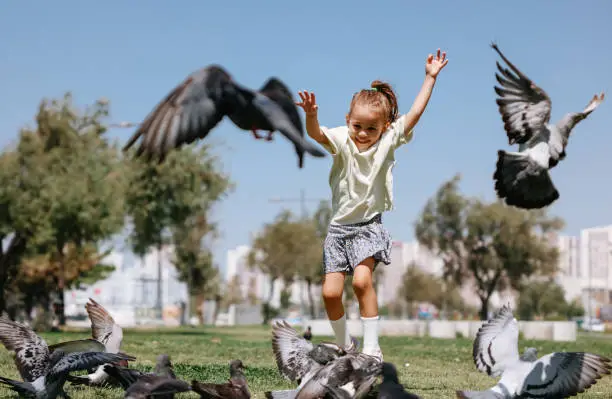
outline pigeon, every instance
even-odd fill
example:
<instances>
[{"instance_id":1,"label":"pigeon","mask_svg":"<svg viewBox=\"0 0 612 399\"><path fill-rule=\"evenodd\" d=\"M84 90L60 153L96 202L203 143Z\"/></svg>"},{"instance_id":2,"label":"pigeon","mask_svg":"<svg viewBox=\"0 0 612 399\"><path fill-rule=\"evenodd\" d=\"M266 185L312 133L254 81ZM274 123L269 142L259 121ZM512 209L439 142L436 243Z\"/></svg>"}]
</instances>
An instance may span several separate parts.
<instances>
[{"instance_id":1,"label":"pigeon","mask_svg":"<svg viewBox=\"0 0 612 399\"><path fill-rule=\"evenodd\" d=\"M126 390L124 398L129 399L147 399L153 396L157 399L170 398L174 398L175 393L191 391L191 386L186 382L179 379L161 376L145 375L140 378Z\"/></svg>"},{"instance_id":2,"label":"pigeon","mask_svg":"<svg viewBox=\"0 0 612 399\"><path fill-rule=\"evenodd\" d=\"M231 360L229 367L230 373L230 377L227 383L216 384L214 383L204 383L192 380L191 386L193 391L199 394L202 399L220 399L224 398L247 399L251 397L245 375L243 371L245 367L240 359Z\"/></svg>"},{"instance_id":3,"label":"pigeon","mask_svg":"<svg viewBox=\"0 0 612 399\"><path fill-rule=\"evenodd\" d=\"M343 397L346 393L351 397L361 397L368 392L375 380L375 376L379 374L381 365L377 358L357 352L358 343L355 338L351 336L351 343L344 348L334 343L324 342L314 345L303 337L284 320L273 324L272 336L272 343L273 351L279 372L286 378L299 384L296 389L266 392L266 398L313 398L322 393L334 397Z\"/></svg>"},{"instance_id":4,"label":"pigeon","mask_svg":"<svg viewBox=\"0 0 612 399\"><path fill-rule=\"evenodd\" d=\"M13 390L25 396L34 397L38 399L53 399L59 396L68 397L62 388L69 372L95 367L101 364L115 362L122 360L135 360L135 358L124 354L113 354L93 351L65 353L61 349L57 349L51 353L44 339L37 335L32 329L27 326L4 318L0 318L0 340L7 350L15 351L15 363L23 381L17 381L6 378L0 376L0 382L9 386Z\"/></svg>"},{"instance_id":5,"label":"pigeon","mask_svg":"<svg viewBox=\"0 0 612 399\"><path fill-rule=\"evenodd\" d=\"M267 399L314 399L328 397L343 399L362 398L368 394L376 378L380 374L382 363L375 357L365 354L353 352L329 362L323 366L316 367L312 376L304 381L298 388L292 390L270 391L264 392Z\"/></svg>"},{"instance_id":6,"label":"pigeon","mask_svg":"<svg viewBox=\"0 0 612 399\"><path fill-rule=\"evenodd\" d=\"M397 371L396 367L392 363L384 362L382 366L382 371L383 381L378 387L378 399L420 399L420 397L414 394L407 392L399 382Z\"/></svg>"},{"instance_id":7,"label":"pigeon","mask_svg":"<svg viewBox=\"0 0 612 399\"><path fill-rule=\"evenodd\" d=\"M609 374L612 368L611 359L595 354L582 352L557 352L545 355L537 359L537 352L531 347L519 358L518 345L519 330L517 321L508 305L504 305L496 313L492 319L485 323L479 330L473 344L473 359L478 370L492 377L502 377L496 385L484 391L456 391L457 398L500 399L525 398L566 398L583 392L594 384L605 374Z\"/></svg>"},{"instance_id":8,"label":"pigeon","mask_svg":"<svg viewBox=\"0 0 612 399\"><path fill-rule=\"evenodd\" d=\"M304 332L303 336L306 340L311 341L312 339L312 333L311 328L312 327L308 326L306 331Z\"/></svg>"},{"instance_id":9,"label":"pigeon","mask_svg":"<svg viewBox=\"0 0 612 399\"><path fill-rule=\"evenodd\" d=\"M89 302L84 305L91 321L92 338L97 342L104 346L102 350L108 353L118 353L122 342L123 334L122 328L116 323L108 311L101 305L91 298L89 298ZM108 375L104 370L104 365L100 365L95 371L84 376L68 376L68 380L74 385L103 386L108 383ZM119 366L127 367L127 361L118 362Z\"/></svg>"},{"instance_id":10,"label":"pigeon","mask_svg":"<svg viewBox=\"0 0 612 399\"><path fill-rule=\"evenodd\" d=\"M299 336L298 332L290 326L285 320L274 323L272 331L272 346L277 366L280 372L284 377L301 385L302 381L307 377L312 375L317 368L356 350L358 345L357 341L351 336L351 342L345 349L332 342L322 342L315 346L309 341L304 338Z\"/></svg>"},{"instance_id":11,"label":"pigeon","mask_svg":"<svg viewBox=\"0 0 612 399\"><path fill-rule=\"evenodd\" d=\"M497 62L498 73L495 74L497 81L502 87L493 87L498 96L496 100L510 145L519 144L518 152L507 152L499 149L496 169L493 175L497 196L509 205L524 209L538 209L550 205L559 198L559 194L548 172L566 157L566 149L569 137L574 127L596 109L604 99L604 93L594 96L584 109L577 113L568 113L555 124L550 124L551 100L545 91L539 87L511 63L493 42L492 47L508 65L511 70L503 67Z\"/></svg>"},{"instance_id":12,"label":"pigeon","mask_svg":"<svg viewBox=\"0 0 612 399\"><path fill-rule=\"evenodd\" d=\"M266 130L270 132L268 139L272 138L272 132L278 130L293 143L298 154L300 169L303 165L303 153L307 152L316 157L324 157L325 153L304 137L304 130L293 98L285 85L278 78L270 78L262 88L263 92L254 91L237 83L223 67L213 64L192 73L169 93L151 112L140 125L124 147L124 152L133 146L138 139L143 137L135 156L145 155L148 160L157 157L161 163L170 150L206 137L226 115L241 130L250 130L256 138L262 138L257 134L257 130Z\"/></svg>"},{"instance_id":13,"label":"pigeon","mask_svg":"<svg viewBox=\"0 0 612 399\"><path fill-rule=\"evenodd\" d=\"M155 369L154 369L153 373L145 373L138 370L112 365L104 365L104 371L123 388L126 392L130 390L130 388L140 380L144 378L145 384L155 384L156 380L161 381L165 379L176 379L176 378L170 358L167 354L161 354L157 357ZM139 384L135 391L142 390L143 384ZM173 397L173 394L168 397Z\"/></svg>"}]
</instances>

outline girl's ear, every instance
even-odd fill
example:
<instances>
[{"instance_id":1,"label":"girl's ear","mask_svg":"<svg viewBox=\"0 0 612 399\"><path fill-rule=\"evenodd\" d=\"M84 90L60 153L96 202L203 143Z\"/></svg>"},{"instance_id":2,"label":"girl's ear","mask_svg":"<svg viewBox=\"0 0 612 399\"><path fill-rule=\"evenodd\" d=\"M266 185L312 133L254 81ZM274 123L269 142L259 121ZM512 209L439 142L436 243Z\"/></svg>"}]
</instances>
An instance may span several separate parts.
<instances>
[{"instance_id":1,"label":"girl's ear","mask_svg":"<svg viewBox=\"0 0 612 399\"><path fill-rule=\"evenodd\" d=\"M349 125L350 117L348 113L346 115L346 122L347 126Z\"/></svg>"},{"instance_id":2,"label":"girl's ear","mask_svg":"<svg viewBox=\"0 0 612 399\"><path fill-rule=\"evenodd\" d=\"M386 122L385 122L383 131L385 131L389 129L391 123L388 121Z\"/></svg>"}]
</instances>

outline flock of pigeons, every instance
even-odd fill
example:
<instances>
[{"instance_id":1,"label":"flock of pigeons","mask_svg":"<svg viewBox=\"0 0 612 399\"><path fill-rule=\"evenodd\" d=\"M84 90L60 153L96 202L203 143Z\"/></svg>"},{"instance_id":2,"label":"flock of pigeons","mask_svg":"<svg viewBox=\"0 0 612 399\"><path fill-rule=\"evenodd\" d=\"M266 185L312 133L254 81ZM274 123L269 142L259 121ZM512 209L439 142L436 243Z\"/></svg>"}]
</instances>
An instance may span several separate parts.
<instances>
[{"instance_id":1,"label":"flock of pigeons","mask_svg":"<svg viewBox=\"0 0 612 399\"><path fill-rule=\"evenodd\" d=\"M281 80L272 76L259 90L252 90L239 84L220 65L210 65L191 74L168 94L148 115L125 145L123 150L128 150L142 137L135 155L163 161L170 150L206 137L226 115L239 129L251 131L256 139L262 139L257 130L268 131L267 140L272 140L273 131L279 131L293 143L299 160L298 164L301 169L305 152L317 157L324 157L325 153L312 142L305 139L305 131L291 92ZM559 194L551 179L549 171L565 158L568 139L575 125L586 118L604 100L604 94L595 95L582 112L568 113L555 124L550 124L551 101L548 95L505 57L496 44L491 44L493 48L508 65L510 69L502 67L497 61L498 72L495 76L501 87L495 86L498 107L510 145L519 144L518 152L498 151L498 159L493 176L495 191L507 204L525 209L541 208L549 205L559 198Z\"/></svg>"},{"instance_id":2,"label":"flock of pigeons","mask_svg":"<svg viewBox=\"0 0 612 399\"><path fill-rule=\"evenodd\" d=\"M251 397L244 371L245 366L240 359L231 360L229 367L230 377L226 383L206 383L193 380L189 383L176 377L168 354L159 354L154 372L146 373L129 367L128 363L137 359L120 351L124 333L105 308L90 298L85 306L91 322L92 338L58 343L50 346L29 327L0 317L0 340L7 350L14 351L15 363L23 382L0 377L0 383L19 393L21 397L40 399L70 398L64 390L64 382L95 387L122 387L125 392L124 398L135 399L157 398L162 399L173 399L176 393L192 391L204 398L224 398L247 399ZM536 348L527 348L521 356L518 347L519 328L510 308L505 305L479 329L473 344L473 359L478 370L494 378L501 377L493 387L483 391L456 390L457 398L488 399L543 398L566 398L585 391L612 369L612 360L596 354L581 352L555 352L538 358ZM280 375L297 384L296 389L264 392L267 399L348 399L352 398L419 399L417 395L410 393L400 384L396 367L392 364L362 353L358 350L359 344L355 338L344 347L326 341L315 345L303 337L283 320L274 324L272 331L272 349ZM70 375L70 372L89 370L87 375Z\"/></svg>"}]
</instances>

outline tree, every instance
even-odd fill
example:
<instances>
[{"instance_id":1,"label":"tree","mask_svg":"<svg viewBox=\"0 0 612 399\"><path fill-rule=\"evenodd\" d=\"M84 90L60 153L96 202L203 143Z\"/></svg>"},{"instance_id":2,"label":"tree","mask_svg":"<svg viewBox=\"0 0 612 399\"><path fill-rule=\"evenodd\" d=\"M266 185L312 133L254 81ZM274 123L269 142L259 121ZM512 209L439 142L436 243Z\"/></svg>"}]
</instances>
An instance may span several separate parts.
<instances>
[{"instance_id":1,"label":"tree","mask_svg":"<svg viewBox=\"0 0 612 399\"><path fill-rule=\"evenodd\" d=\"M163 245L171 241L171 228L184 226L190 218L204 215L234 187L227 176L219 171L216 157L212 156L209 146L203 145L198 148L192 145L171 152L163 163L131 157L128 162L132 171L127 193L127 209L131 219L132 227L130 242L135 253L142 257L152 248L162 249ZM158 259L158 300L157 307L161 310L161 259ZM199 258L200 270L205 270L206 258L205 254Z\"/></svg>"},{"instance_id":2,"label":"tree","mask_svg":"<svg viewBox=\"0 0 612 399\"><path fill-rule=\"evenodd\" d=\"M304 230L314 232L312 225L299 220L295 221L290 211L282 211L273 222L266 224L263 229L255 238L252 244L251 249L247 257L247 264L252 268L257 268L270 277L271 284L267 299L263 305L264 323L267 323L270 317L270 303L274 290L274 284L277 280L282 278L287 286L292 282L297 273L297 260L301 264L307 264L311 261L302 260L301 256L310 256L314 238L310 235L304 235Z\"/></svg>"},{"instance_id":3,"label":"tree","mask_svg":"<svg viewBox=\"0 0 612 399\"><path fill-rule=\"evenodd\" d=\"M442 282L434 276L421 270L416 264L412 263L408 267L402 278L402 284L400 287L400 297L408 303L413 310L415 303L422 302L434 303L437 299L442 297Z\"/></svg>"},{"instance_id":4,"label":"tree","mask_svg":"<svg viewBox=\"0 0 612 399\"><path fill-rule=\"evenodd\" d=\"M179 280L185 282L188 287L190 312L193 314L203 301L215 298L218 269L213 265L213 259L211 251L205 246L204 239L215 232L216 226L208 221L208 217L204 212L192 216L181 226L172 226L172 237L175 247L173 263L177 270ZM201 311L197 314L202 316Z\"/></svg>"},{"instance_id":5,"label":"tree","mask_svg":"<svg viewBox=\"0 0 612 399\"><path fill-rule=\"evenodd\" d=\"M544 210L527 211L504 205L501 201L486 203L478 199L465 197L458 191L459 175L442 185L434 196L426 204L415 226L415 232L419 242L444 261L444 280L460 285L467 279L474 281L481 304L480 319L487 320L489 300L493 292L510 287L517 289L525 277L536 275L550 275L556 271L558 253L556 248L548 243L546 234L560 230L563 224L562 220L548 217Z\"/></svg>"},{"instance_id":6,"label":"tree","mask_svg":"<svg viewBox=\"0 0 612 399\"><path fill-rule=\"evenodd\" d=\"M575 304L567 303L563 287L558 284L552 279L546 279L542 280L533 280L524 284L520 293L517 309L519 315L522 320L532 320L537 317L544 318L559 316L570 318L575 315Z\"/></svg>"},{"instance_id":7,"label":"tree","mask_svg":"<svg viewBox=\"0 0 612 399\"><path fill-rule=\"evenodd\" d=\"M104 136L105 128L101 120L108 115L108 103L100 101L82 111L73 107L71 94L67 93L62 100L42 100L36 117L37 125L35 129L22 129L17 148L4 158L16 181L0 195L7 206L2 217L4 226L2 235L13 232L13 239L20 238L29 244L30 254L46 254L54 257L53 261L41 264L58 266L49 272L54 284L58 299L57 315L61 326L65 321L63 309L64 290L71 283L66 280L66 275L73 275L79 272L67 269L75 263L67 263L65 250L72 244L78 253L87 244L93 244L117 232L123 226L123 190L125 183L121 172L123 167L119 150L116 145L111 145ZM24 221L33 222L27 227L23 226Z\"/></svg>"},{"instance_id":8,"label":"tree","mask_svg":"<svg viewBox=\"0 0 612 399\"><path fill-rule=\"evenodd\" d=\"M247 298L250 305L256 305L259 301L256 289L257 289L257 281L255 277L256 276L250 276L248 284Z\"/></svg>"}]
</instances>

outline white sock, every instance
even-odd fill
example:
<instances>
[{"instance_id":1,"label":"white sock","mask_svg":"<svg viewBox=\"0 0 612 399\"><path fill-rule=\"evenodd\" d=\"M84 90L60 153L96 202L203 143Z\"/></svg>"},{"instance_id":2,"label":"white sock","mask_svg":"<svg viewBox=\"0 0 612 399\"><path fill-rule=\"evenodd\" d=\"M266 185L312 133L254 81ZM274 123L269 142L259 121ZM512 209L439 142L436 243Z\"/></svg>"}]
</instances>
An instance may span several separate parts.
<instances>
[{"instance_id":1,"label":"white sock","mask_svg":"<svg viewBox=\"0 0 612 399\"><path fill-rule=\"evenodd\" d=\"M334 332L337 344L342 346L347 345L350 341L348 330L346 324L346 313L342 317L336 320L330 320L331 325Z\"/></svg>"},{"instance_id":2,"label":"white sock","mask_svg":"<svg viewBox=\"0 0 612 399\"><path fill-rule=\"evenodd\" d=\"M378 334L379 316L375 316L373 317L361 317L363 325L363 353L369 354L380 349L378 341Z\"/></svg>"}]
</instances>

